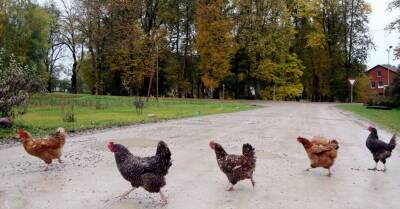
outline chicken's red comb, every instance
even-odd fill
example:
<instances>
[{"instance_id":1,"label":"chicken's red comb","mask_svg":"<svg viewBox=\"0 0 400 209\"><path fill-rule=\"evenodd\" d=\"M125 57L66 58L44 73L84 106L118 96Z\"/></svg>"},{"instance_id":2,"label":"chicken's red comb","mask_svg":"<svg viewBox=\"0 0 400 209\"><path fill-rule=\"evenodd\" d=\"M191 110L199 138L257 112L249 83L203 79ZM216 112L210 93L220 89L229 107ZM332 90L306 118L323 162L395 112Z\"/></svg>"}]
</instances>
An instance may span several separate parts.
<instances>
[{"instance_id":1,"label":"chicken's red comb","mask_svg":"<svg viewBox=\"0 0 400 209\"><path fill-rule=\"evenodd\" d=\"M370 132L374 127L373 126L369 126L368 129Z\"/></svg>"},{"instance_id":2,"label":"chicken's red comb","mask_svg":"<svg viewBox=\"0 0 400 209\"><path fill-rule=\"evenodd\" d=\"M212 149L216 148L215 147L215 143L212 139L209 143L209 147Z\"/></svg>"},{"instance_id":3,"label":"chicken's red comb","mask_svg":"<svg viewBox=\"0 0 400 209\"><path fill-rule=\"evenodd\" d=\"M22 127L20 130L19 128L18 134L21 139L25 139L28 138L28 134L26 132Z\"/></svg>"}]
</instances>

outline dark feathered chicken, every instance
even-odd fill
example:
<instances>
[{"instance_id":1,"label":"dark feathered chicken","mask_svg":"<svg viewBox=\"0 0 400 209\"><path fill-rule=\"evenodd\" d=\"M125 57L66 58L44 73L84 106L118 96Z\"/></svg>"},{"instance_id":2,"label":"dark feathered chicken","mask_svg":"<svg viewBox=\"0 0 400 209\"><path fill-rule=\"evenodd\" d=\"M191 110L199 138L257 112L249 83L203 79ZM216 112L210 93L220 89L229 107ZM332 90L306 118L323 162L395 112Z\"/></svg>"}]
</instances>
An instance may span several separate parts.
<instances>
[{"instance_id":1,"label":"dark feathered chicken","mask_svg":"<svg viewBox=\"0 0 400 209\"><path fill-rule=\"evenodd\" d=\"M227 154L221 145L212 141L209 144L210 148L214 150L216 155L218 165L222 172L225 173L228 179L231 184L232 185L225 190L232 191L235 184L239 181L246 179L250 179L254 188L255 183L253 179L253 173L255 170L256 163L255 152L254 148L249 144L243 144L242 151L243 155L233 155Z\"/></svg>"},{"instance_id":2,"label":"dark feathered chicken","mask_svg":"<svg viewBox=\"0 0 400 209\"><path fill-rule=\"evenodd\" d=\"M123 198L127 197L131 191L133 191L135 188L142 187L147 191L153 193L160 193L161 198L164 204L168 202L160 189L166 185L165 176L167 175L168 171L172 164L171 159L171 153L166 143L162 141L158 142L157 150L155 156L147 157L141 157L133 155L127 148L120 144L114 144L113 142L109 142L108 147L112 153L114 152L116 162L118 169L123 177L130 182L133 188L119 197Z\"/></svg>"},{"instance_id":3,"label":"dark feathered chicken","mask_svg":"<svg viewBox=\"0 0 400 209\"><path fill-rule=\"evenodd\" d=\"M373 156L373 158L376 163L375 167L368 170L378 170L377 167L379 161L381 161L384 165L384 169L380 171L386 171L386 167L385 162L386 164L386 159L390 157L391 155L392 150L396 147L396 134L395 136L394 134L389 143L384 142L379 139L378 134L376 128L372 127L367 128L370 132L370 133L366 141L366 145L368 149L369 149Z\"/></svg>"}]
</instances>

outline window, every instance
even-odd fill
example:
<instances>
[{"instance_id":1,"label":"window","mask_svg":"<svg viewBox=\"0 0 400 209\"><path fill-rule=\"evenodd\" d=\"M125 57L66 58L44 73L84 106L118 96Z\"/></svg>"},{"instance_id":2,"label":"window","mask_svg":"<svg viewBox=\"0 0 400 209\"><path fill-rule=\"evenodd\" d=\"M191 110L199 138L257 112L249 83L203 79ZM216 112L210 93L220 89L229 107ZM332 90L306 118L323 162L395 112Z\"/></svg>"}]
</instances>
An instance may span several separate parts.
<instances>
[{"instance_id":1,"label":"window","mask_svg":"<svg viewBox=\"0 0 400 209\"><path fill-rule=\"evenodd\" d=\"M382 77L382 73L379 69L379 71L377 71L377 77Z\"/></svg>"},{"instance_id":2,"label":"window","mask_svg":"<svg viewBox=\"0 0 400 209\"><path fill-rule=\"evenodd\" d=\"M376 83L377 82L373 81L371 83L371 88L376 88Z\"/></svg>"},{"instance_id":3,"label":"window","mask_svg":"<svg viewBox=\"0 0 400 209\"><path fill-rule=\"evenodd\" d=\"M378 86L378 88L383 88L384 87L384 83L381 81L379 81Z\"/></svg>"}]
</instances>

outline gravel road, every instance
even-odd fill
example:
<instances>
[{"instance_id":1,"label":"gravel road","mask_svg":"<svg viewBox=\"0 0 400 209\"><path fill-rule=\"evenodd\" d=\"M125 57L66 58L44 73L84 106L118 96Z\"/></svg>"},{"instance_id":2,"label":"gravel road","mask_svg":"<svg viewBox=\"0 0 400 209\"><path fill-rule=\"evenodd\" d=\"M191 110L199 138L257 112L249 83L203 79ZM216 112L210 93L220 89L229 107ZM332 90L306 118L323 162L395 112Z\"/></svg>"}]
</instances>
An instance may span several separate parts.
<instances>
[{"instance_id":1,"label":"gravel road","mask_svg":"<svg viewBox=\"0 0 400 209\"><path fill-rule=\"evenodd\" d=\"M21 145L0 149L0 209L7 209L125 209L148 208L193 209L231 208L236 209L240 208L307 209L382 209L400 209L398 201L400 189L399 177L400 172L399 153L396 149L387 164L389 170L385 173L366 170L374 165L371 155L365 146L368 123L336 108L334 104L284 103L267 103L262 103L263 108L249 111L200 117L105 130L98 133L78 136L68 138L64 150L64 164L54 163L47 172L42 171L44 165L40 160L27 154ZM142 189L138 189L130 194L129 199L121 200L111 199L130 189L130 184L121 177L116 167L113 154L106 149L106 144L110 139L128 146L133 153L143 156L154 154L158 139L167 142L172 152L173 164L167 177L167 185L163 189L170 204L161 207L159 194L150 194ZM232 193L223 190L229 183L217 166L215 155L208 146L210 138L222 144L228 153L240 153L242 143L250 143L256 147L257 165L254 177L256 184L254 191L249 181L239 182ZM296 140L299 135L307 137L318 135L336 139L340 142L338 158L332 170L334 175L329 178L324 175L328 172L323 169L316 169L310 172L303 171L309 166L309 161L303 148ZM391 137L390 133L378 129L381 137L387 140Z\"/></svg>"}]
</instances>

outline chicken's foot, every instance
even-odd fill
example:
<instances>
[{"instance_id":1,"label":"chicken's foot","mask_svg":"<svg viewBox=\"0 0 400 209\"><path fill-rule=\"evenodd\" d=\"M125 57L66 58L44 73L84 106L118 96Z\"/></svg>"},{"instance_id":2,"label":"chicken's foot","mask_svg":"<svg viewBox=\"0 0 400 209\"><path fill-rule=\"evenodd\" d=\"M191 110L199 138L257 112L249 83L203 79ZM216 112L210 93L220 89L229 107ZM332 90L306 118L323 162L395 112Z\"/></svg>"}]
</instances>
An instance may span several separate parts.
<instances>
[{"instance_id":1,"label":"chicken's foot","mask_svg":"<svg viewBox=\"0 0 400 209\"><path fill-rule=\"evenodd\" d=\"M379 171L386 172L387 168L386 170L386 165L384 164L383 163L384 167L382 170L377 170Z\"/></svg>"},{"instance_id":2,"label":"chicken's foot","mask_svg":"<svg viewBox=\"0 0 400 209\"><path fill-rule=\"evenodd\" d=\"M63 163L63 159L62 161L59 157L58 160L58 162L62 164Z\"/></svg>"},{"instance_id":3,"label":"chicken's foot","mask_svg":"<svg viewBox=\"0 0 400 209\"><path fill-rule=\"evenodd\" d=\"M328 172L327 176L329 177L333 176L332 175L330 168L328 168Z\"/></svg>"},{"instance_id":4,"label":"chicken's foot","mask_svg":"<svg viewBox=\"0 0 400 209\"><path fill-rule=\"evenodd\" d=\"M374 168L368 168L368 170L377 171L378 170L377 167L377 162Z\"/></svg>"},{"instance_id":5,"label":"chicken's foot","mask_svg":"<svg viewBox=\"0 0 400 209\"><path fill-rule=\"evenodd\" d=\"M159 191L161 199L161 203L163 206L167 204L168 202L166 197L160 189L160 193Z\"/></svg>"},{"instance_id":6,"label":"chicken's foot","mask_svg":"<svg viewBox=\"0 0 400 209\"><path fill-rule=\"evenodd\" d=\"M49 167L49 164L46 164L44 170L42 171L48 171Z\"/></svg>"},{"instance_id":7,"label":"chicken's foot","mask_svg":"<svg viewBox=\"0 0 400 209\"><path fill-rule=\"evenodd\" d=\"M132 187L129 191L125 192L121 195L116 198L122 199L126 199L131 192L136 188Z\"/></svg>"},{"instance_id":8,"label":"chicken's foot","mask_svg":"<svg viewBox=\"0 0 400 209\"><path fill-rule=\"evenodd\" d=\"M229 191L233 191L234 190L234 186L232 183L231 186L228 187L224 190Z\"/></svg>"}]
</instances>

